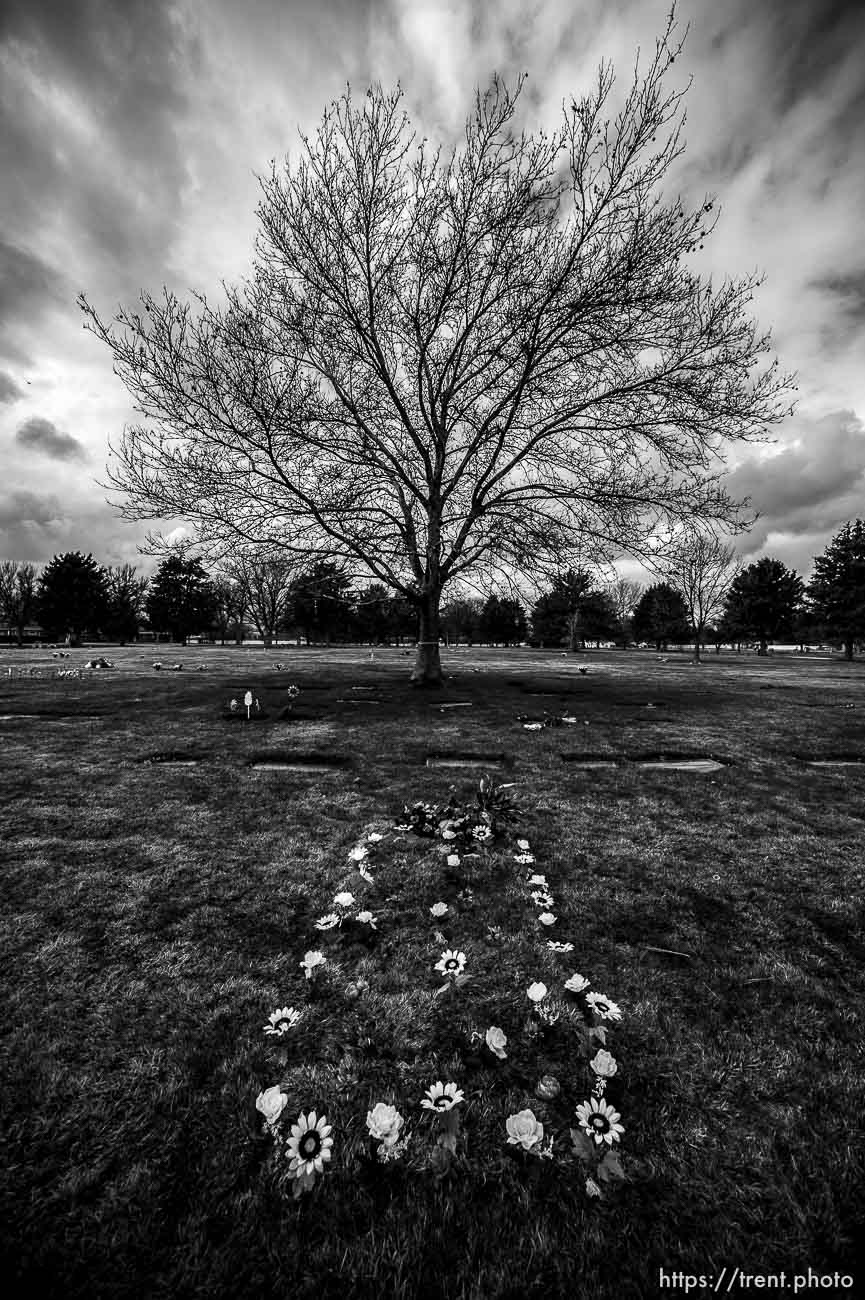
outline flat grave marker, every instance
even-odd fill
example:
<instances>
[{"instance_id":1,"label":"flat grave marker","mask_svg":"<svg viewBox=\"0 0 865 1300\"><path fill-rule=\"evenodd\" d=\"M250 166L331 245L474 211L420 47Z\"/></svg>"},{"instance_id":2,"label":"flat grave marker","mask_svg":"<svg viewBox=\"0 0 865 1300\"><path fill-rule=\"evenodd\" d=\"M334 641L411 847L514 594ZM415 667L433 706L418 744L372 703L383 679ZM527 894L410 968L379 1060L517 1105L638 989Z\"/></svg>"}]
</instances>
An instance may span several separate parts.
<instances>
[{"instance_id":1,"label":"flat grave marker","mask_svg":"<svg viewBox=\"0 0 865 1300\"><path fill-rule=\"evenodd\" d=\"M635 766L648 770L669 770L684 771L696 773L707 773L723 770L728 764L711 756L660 755L631 759Z\"/></svg>"},{"instance_id":2,"label":"flat grave marker","mask_svg":"<svg viewBox=\"0 0 865 1300\"><path fill-rule=\"evenodd\" d=\"M320 754L300 755L296 754L263 753L249 757L247 761L248 768L255 771L282 771L324 774L334 774L344 771L349 765L349 760L343 756Z\"/></svg>"}]
</instances>

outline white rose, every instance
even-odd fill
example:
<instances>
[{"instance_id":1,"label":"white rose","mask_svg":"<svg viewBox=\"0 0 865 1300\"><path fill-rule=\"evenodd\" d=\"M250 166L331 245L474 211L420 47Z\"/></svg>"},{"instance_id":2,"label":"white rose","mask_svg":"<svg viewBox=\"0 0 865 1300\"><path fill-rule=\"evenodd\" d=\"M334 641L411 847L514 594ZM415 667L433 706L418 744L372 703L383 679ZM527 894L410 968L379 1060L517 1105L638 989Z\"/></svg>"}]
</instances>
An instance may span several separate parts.
<instances>
[{"instance_id":1,"label":"white rose","mask_svg":"<svg viewBox=\"0 0 865 1300\"><path fill-rule=\"evenodd\" d=\"M447 914L448 910L448 905L445 903L440 901L432 905L429 910L434 917L441 917Z\"/></svg>"},{"instance_id":2,"label":"white rose","mask_svg":"<svg viewBox=\"0 0 865 1300\"><path fill-rule=\"evenodd\" d=\"M354 895L347 891L338 892L334 897L334 903L339 906L344 908L351 907L355 901Z\"/></svg>"},{"instance_id":3,"label":"white rose","mask_svg":"<svg viewBox=\"0 0 865 1300\"><path fill-rule=\"evenodd\" d=\"M460 865L460 859L459 855L455 854L450 854L447 858L447 865L451 867L455 867Z\"/></svg>"},{"instance_id":4,"label":"white rose","mask_svg":"<svg viewBox=\"0 0 865 1300\"><path fill-rule=\"evenodd\" d=\"M519 1145L528 1152L543 1141L544 1127L529 1108L510 1116L506 1121L507 1137L508 1144Z\"/></svg>"},{"instance_id":5,"label":"white rose","mask_svg":"<svg viewBox=\"0 0 865 1300\"><path fill-rule=\"evenodd\" d=\"M283 1093L278 1086L273 1086L259 1094L256 1100L256 1108L264 1117L268 1124L276 1124L288 1100L287 1094Z\"/></svg>"},{"instance_id":6,"label":"white rose","mask_svg":"<svg viewBox=\"0 0 865 1300\"><path fill-rule=\"evenodd\" d=\"M492 1026L487 1029L485 1036L485 1040L488 1047L491 1052L501 1059L505 1059L506 1055L505 1048L507 1037L502 1029L496 1026Z\"/></svg>"},{"instance_id":7,"label":"white rose","mask_svg":"<svg viewBox=\"0 0 865 1300\"><path fill-rule=\"evenodd\" d=\"M375 1139L382 1141L386 1148L392 1147L398 1141L401 1128L404 1122L402 1117L394 1106L379 1101L367 1115L367 1125L370 1135Z\"/></svg>"},{"instance_id":8,"label":"white rose","mask_svg":"<svg viewBox=\"0 0 865 1300\"><path fill-rule=\"evenodd\" d=\"M541 982L533 982L527 990L527 995L532 1002L539 1003L545 997L548 991L546 985Z\"/></svg>"},{"instance_id":9,"label":"white rose","mask_svg":"<svg viewBox=\"0 0 865 1300\"><path fill-rule=\"evenodd\" d=\"M591 1061L590 1065L593 1071L599 1076L605 1078L612 1077L617 1071L617 1063L614 1057L606 1049L601 1049Z\"/></svg>"},{"instance_id":10,"label":"white rose","mask_svg":"<svg viewBox=\"0 0 865 1300\"><path fill-rule=\"evenodd\" d=\"M557 919L555 915L549 912L542 912L538 918L540 923L546 926L550 926L554 924Z\"/></svg>"}]
</instances>

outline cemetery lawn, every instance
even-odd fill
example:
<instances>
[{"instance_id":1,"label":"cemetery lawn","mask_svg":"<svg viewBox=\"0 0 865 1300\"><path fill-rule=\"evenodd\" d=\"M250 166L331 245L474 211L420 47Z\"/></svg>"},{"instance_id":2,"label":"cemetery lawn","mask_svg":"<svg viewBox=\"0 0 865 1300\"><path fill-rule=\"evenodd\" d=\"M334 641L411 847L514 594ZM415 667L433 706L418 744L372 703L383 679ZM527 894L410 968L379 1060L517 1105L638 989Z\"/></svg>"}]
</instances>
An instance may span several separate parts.
<instances>
[{"instance_id":1,"label":"cemetery lawn","mask_svg":"<svg viewBox=\"0 0 865 1300\"><path fill-rule=\"evenodd\" d=\"M6 679L8 664L53 665L48 651L0 653L2 1102L1 1204L4 1294L113 1298L275 1297L614 1297L656 1295L660 1270L715 1277L737 1266L750 1273L852 1273L865 1202L863 1019L865 1012L865 766L809 766L805 759L865 756L865 663L709 655L698 669L681 654L443 651L448 680L439 694L412 691L400 651L173 649L183 672L153 671L154 648L107 648L116 667L83 680ZM579 1162L566 1162L575 1101L587 1100L593 1079L580 1055L568 1065L547 1042L522 1036L531 981L555 988L577 971L622 1008L607 1042L620 1067L607 1095L621 1114L624 1182L593 1200ZM521 813L491 854L451 871L433 846L392 830L406 802L472 798L484 770L512 786ZM445 1177L371 1159L365 1117L376 1101L394 1102L420 1146L430 1133L419 1097L437 1078L466 1087L457 1157ZM278 1082L290 1092L291 1116L314 1108L333 1124L334 1157L312 1192L296 1200L277 1181L255 1096ZM506 1143L506 1116L529 1106L557 1136L553 1159L521 1158ZM526 837L555 897L555 928L542 929L513 855L516 835ZM712 755L725 765L704 774L620 765L582 770L573 758ZM338 890L351 890L376 915L378 928L314 929ZM435 964L445 946L464 950L472 981L440 999ZM509 1059L477 1061L468 1035L496 1023L508 1030ZM249 758L328 758L329 771L255 770ZM347 855L371 830L385 835L364 882ZM305 1015L285 1039L263 1034L269 1014L288 1004ZM267 715L248 724L224 712L249 686ZM327 971L305 981L300 958L317 947L328 955ZM558 1103L538 1100L534 1084L549 1071L563 1084ZM566 725L527 731L516 715L541 721L545 712L577 718ZM426 766L428 756L475 756L478 768ZM291 718L280 717L291 681L302 688ZM166 754L201 760L186 767L145 760ZM575 943L567 957L547 950L548 938ZM451 911L439 922L428 911L440 899Z\"/></svg>"}]
</instances>

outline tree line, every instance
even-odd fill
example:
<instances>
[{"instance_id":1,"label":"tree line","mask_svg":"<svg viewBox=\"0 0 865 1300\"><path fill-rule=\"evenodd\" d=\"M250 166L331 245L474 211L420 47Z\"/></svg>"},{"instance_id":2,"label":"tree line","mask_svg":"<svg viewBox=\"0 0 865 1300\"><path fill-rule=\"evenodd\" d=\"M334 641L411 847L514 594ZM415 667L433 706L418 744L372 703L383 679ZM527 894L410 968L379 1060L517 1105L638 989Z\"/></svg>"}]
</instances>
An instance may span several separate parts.
<instances>
[{"instance_id":1,"label":"tree line","mask_svg":"<svg viewBox=\"0 0 865 1300\"><path fill-rule=\"evenodd\" d=\"M778 560L767 556L743 568L731 548L709 534L686 537L653 560L663 579L645 588L622 577L605 584L588 570L570 569L554 578L531 605L518 595L492 591L483 598L462 592L451 597L441 608L440 635L446 642L579 648L603 642L652 644L659 648L693 642L698 658L702 644L755 643L763 654L771 641L826 641L843 646L847 659L865 636L865 523L858 519L845 525L816 560L809 583ZM422 635L416 606L380 582L359 588L337 562L289 553L246 550L224 561L215 572L207 572L201 559L179 552L165 557L149 580L130 564L102 567L91 556L71 551L54 557L39 573L32 563L0 561L0 617L22 645L27 626L38 624L48 639L79 643L85 635L123 642L135 640L143 630L183 643L191 634L240 642L251 625L267 647L286 631L305 641L387 644Z\"/></svg>"}]
</instances>

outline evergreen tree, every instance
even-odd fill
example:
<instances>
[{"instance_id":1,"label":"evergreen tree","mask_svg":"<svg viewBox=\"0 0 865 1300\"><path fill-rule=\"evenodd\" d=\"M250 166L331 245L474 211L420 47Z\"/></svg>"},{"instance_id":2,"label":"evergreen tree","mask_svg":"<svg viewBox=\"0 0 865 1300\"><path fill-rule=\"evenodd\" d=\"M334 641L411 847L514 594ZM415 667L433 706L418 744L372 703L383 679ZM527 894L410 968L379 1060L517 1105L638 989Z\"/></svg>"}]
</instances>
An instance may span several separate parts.
<instances>
[{"instance_id":1,"label":"evergreen tree","mask_svg":"<svg viewBox=\"0 0 865 1300\"><path fill-rule=\"evenodd\" d=\"M792 636L797 613L802 601L804 589L801 577L777 560L765 557L741 570L732 582L726 600L722 625L734 640L751 637L759 640L759 654L766 654L769 640Z\"/></svg>"},{"instance_id":2,"label":"evergreen tree","mask_svg":"<svg viewBox=\"0 0 865 1300\"><path fill-rule=\"evenodd\" d=\"M149 622L157 633L168 632L174 640L184 644L191 633L209 630L213 625L217 610L217 602L209 576L198 559L186 558L180 554L174 554L163 560L153 576L146 598L145 606Z\"/></svg>"},{"instance_id":3,"label":"evergreen tree","mask_svg":"<svg viewBox=\"0 0 865 1300\"><path fill-rule=\"evenodd\" d=\"M681 593L668 584L660 583L649 587L642 595L634 611L632 622L634 636L639 641L652 642L658 650L664 649L670 642L680 644L688 640L691 634L684 600Z\"/></svg>"},{"instance_id":4,"label":"evergreen tree","mask_svg":"<svg viewBox=\"0 0 865 1300\"><path fill-rule=\"evenodd\" d=\"M480 613L479 626L480 639L488 644L520 644L527 636L527 623L524 610L518 600L493 593L487 598Z\"/></svg>"},{"instance_id":5,"label":"evergreen tree","mask_svg":"<svg viewBox=\"0 0 865 1300\"><path fill-rule=\"evenodd\" d=\"M480 617L482 605L477 597L459 596L451 599L442 607L442 628L451 642L457 643L461 640L471 646L480 637Z\"/></svg>"},{"instance_id":6,"label":"evergreen tree","mask_svg":"<svg viewBox=\"0 0 865 1300\"><path fill-rule=\"evenodd\" d=\"M852 661L855 643L865 638L865 523L858 518L853 522L848 522L832 540L821 557L815 557L815 571L808 588L813 618L823 627L828 638L841 640L846 658Z\"/></svg>"},{"instance_id":7,"label":"evergreen tree","mask_svg":"<svg viewBox=\"0 0 865 1300\"><path fill-rule=\"evenodd\" d=\"M607 591L589 591L579 602L579 632L582 642L593 642L597 644L602 640L614 640L623 636L623 630L611 597Z\"/></svg>"},{"instance_id":8,"label":"evergreen tree","mask_svg":"<svg viewBox=\"0 0 865 1300\"><path fill-rule=\"evenodd\" d=\"M37 595L36 616L50 639L68 638L70 644L79 644L86 630L95 636L102 628L107 618L109 601L108 583L105 572L96 562L90 553L86 556L76 551L54 556L40 576Z\"/></svg>"},{"instance_id":9,"label":"evergreen tree","mask_svg":"<svg viewBox=\"0 0 865 1300\"><path fill-rule=\"evenodd\" d=\"M302 631L308 645L313 640L333 641L347 636L352 620L351 580L337 564L327 561L318 561L292 583L287 603L287 615Z\"/></svg>"},{"instance_id":10,"label":"evergreen tree","mask_svg":"<svg viewBox=\"0 0 865 1300\"><path fill-rule=\"evenodd\" d=\"M570 651L576 649L579 638L579 620L580 602L592 589L592 579L590 574L581 570L569 570L554 579L551 589L540 597L533 608L531 618L533 640L550 646L566 645Z\"/></svg>"}]
</instances>

